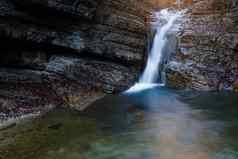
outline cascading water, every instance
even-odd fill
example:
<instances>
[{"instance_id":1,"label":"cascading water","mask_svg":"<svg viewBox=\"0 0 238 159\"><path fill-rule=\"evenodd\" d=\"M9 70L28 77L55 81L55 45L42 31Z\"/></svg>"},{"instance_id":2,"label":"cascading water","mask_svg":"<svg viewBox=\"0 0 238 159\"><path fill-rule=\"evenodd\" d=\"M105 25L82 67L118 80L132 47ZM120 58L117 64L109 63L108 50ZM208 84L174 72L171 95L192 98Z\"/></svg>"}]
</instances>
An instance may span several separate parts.
<instances>
[{"instance_id":1,"label":"cascading water","mask_svg":"<svg viewBox=\"0 0 238 159\"><path fill-rule=\"evenodd\" d=\"M173 26L175 21L180 17L182 16L183 12L184 11L176 11L178 12L173 11L169 11L169 9L164 9L159 12L155 12L155 17L156 21L154 25L156 28L156 33L153 41L153 45L147 61L146 67L138 83L137 83L132 87L128 90L125 92L128 93L137 92L142 90L151 88L159 85L163 85L163 83L157 83L158 79L160 78L159 75L159 68L161 60L163 54L163 50L166 45L168 40L166 36L167 34ZM165 20L166 22L163 26L160 25L162 20Z\"/></svg>"}]
</instances>

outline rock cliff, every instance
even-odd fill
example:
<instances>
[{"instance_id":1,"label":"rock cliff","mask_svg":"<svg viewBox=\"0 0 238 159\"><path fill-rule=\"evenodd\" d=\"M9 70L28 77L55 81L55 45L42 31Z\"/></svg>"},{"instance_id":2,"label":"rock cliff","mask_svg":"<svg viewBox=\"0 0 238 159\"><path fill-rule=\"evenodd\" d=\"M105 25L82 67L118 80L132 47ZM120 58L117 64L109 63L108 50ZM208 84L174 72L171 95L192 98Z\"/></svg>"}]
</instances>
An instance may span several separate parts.
<instances>
[{"instance_id":1,"label":"rock cliff","mask_svg":"<svg viewBox=\"0 0 238 159\"><path fill-rule=\"evenodd\" d=\"M237 49L238 51L237 12L237 7L238 9L237 1L225 0L196 0L189 10L181 32L177 35L177 49L171 58L165 69L167 81L167 84L172 87L179 88L190 88L198 90L222 90L226 89L233 90L237 89L238 75L238 56Z\"/></svg>"},{"instance_id":2,"label":"rock cliff","mask_svg":"<svg viewBox=\"0 0 238 159\"><path fill-rule=\"evenodd\" d=\"M31 112L32 108L40 109L41 105L59 104L63 102L71 102L73 106L77 103L87 103L88 98L93 99L99 97L105 93L111 93L124 90L134 83L143 65L146 47L147 32L146 23L146 11L143 6L145 2L134 0L131 1L123 0L19 0L1 0L0 3L0 66L0 117L4 118L4 114L14 114L20 110L20 112Z\"/></svg>"}]
</instances>

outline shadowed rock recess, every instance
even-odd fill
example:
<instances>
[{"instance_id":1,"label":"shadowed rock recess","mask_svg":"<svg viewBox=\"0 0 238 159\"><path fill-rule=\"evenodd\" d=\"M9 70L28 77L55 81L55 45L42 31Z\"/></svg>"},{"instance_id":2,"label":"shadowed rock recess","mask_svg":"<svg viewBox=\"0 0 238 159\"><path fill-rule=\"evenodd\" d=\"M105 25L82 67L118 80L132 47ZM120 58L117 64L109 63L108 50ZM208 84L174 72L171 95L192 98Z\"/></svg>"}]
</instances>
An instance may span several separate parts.
<instances>
[{"instance_id":1,"label":"shadowed rock recess","mask_svg":"<svg viewBox=\"0 0 238 159\"><path fill-rule=\"evenodd\" d=\"M112 0L4 0L0 0L0 39L1 43L0 48L1 52L0 57L0 118L5 119L8 115L15 116L40 110L47 105L56 105L66 103L80 109L87 104L101 96L105 93L112 93L124 90L134 83L144 63L144 58L146 47L147 36L146 17L146 10L142 1Z\"/></svg>"},{"instance_id":2,"label":"shadowed rock recess","mask_svg":"<svg viewBox=\"0 0 238 159\"><path fill-rule=\"evenodd\" d=\"M177 49L171 57L170 62L167 64L165 69L167 81L167 85L177 88L190 88L198 90L238 90L238 34L237 29L238 23L238 4L237 0L194 0L194 4L190 7L181 31L177 37L178 44Z\"/></svg>"}]
</instances>

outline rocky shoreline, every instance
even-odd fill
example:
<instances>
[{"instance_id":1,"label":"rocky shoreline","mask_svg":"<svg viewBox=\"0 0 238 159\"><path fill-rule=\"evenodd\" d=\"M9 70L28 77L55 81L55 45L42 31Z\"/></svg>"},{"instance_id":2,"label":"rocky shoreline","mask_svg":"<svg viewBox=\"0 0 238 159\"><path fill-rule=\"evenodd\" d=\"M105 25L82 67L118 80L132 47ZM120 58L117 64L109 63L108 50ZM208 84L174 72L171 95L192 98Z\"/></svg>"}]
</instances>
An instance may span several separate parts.
<instances>
[{"instance_id":1,"label":"rocky shoreline","mask_svg":"<svg viewBox=\"0 0 238 159\"><path fill-rule=\"evenodd\" d=\"M41 84L35 84L30 83L26 84L19 83L10 85L5 83L0 83L0 106L1 104L0 111L0 129L6 127L15 123L22 119L35 117L44 114L50 110L56 107L63 107L72 108L81 111L85 109L88 105L101 98L106 95L101 91L93 89L85 88L77 83L70 82L65 80L65 81L62 80L57 82L55 81L50 84L54 83L53 85L49 85L49 83Z\"/></svg>"}]
</instances>

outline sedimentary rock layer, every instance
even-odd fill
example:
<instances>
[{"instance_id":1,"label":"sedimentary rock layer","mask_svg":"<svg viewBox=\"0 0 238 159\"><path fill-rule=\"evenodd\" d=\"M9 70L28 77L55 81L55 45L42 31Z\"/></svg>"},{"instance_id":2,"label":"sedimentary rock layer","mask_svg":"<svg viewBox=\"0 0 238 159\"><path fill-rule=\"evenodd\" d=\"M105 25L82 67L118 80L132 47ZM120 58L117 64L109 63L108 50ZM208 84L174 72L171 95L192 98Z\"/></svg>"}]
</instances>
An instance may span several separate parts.
<instances>
[{"instance_id":1,"label":"sedimentary rock layer","mask_svg":"<svg viewBox=\"0 0 238 159\"><path fill-rule=\"evenodd\" d=\"M22 97L27 101L30 97L42 100L44 95L48 100L38 104L39 107L49 104L51 100L71 102L75 105L88 99L95 99L94 97L100 96L104 93L110 93L119 92L124 90L133 84L139 74L144 62L144 58L146 47L146 38L147 34L146 21L146 11L143 6L145 2L134 0L132 1L122 0L20 0L0 0L0 40L1 44L0 49L0 84L3 92L15 96ZM15 99L7 96L0 96L0 112L16 112L11 108L3 107L4 103L12 102L16 110L21 107ZM41 92L46 90L47 94L40 94L28 93L29 98L24 98L27 93L33 90ZM27 92L19 95L20 90ZM9 88L13 85L16 90ZM27 108L31 108L28 101ZM51 94L53 98L48 98ZM32 103L32 106L37 104Z\"/></svg>"},{"instance_id":2,"label":"sedimentary rock layer","mask_svg":"<svg viewBox=\"0 0 238 159\"><path fill-rule=\"evenodd\" d=\"M222 90L226 89L233 90L237 87L238 75L238 56L237 51L238 47L237 18L237 5L235 1L225 0L196 0L189 11L186 17L186 20L183 25L183 29L178 37L178 47L176 53L172 57L171 61L167 66L166 70L168 83L169 86L177 88L190 88L198 90Z\"/></svg>"},{"instance_id":3,"label":"sedimentary rock layer","mask_svg":"<svg viewBox=\"0 0 238 159\"><path fill-rule=\"evenodd\" d=\"M145 17L136 6L138 2L128 2L123 0L111 1L109 0L105 1L89 0L91 1L78 0L80 1L70 0L65 1L47 0L43 1L39 0L26 0L22 1L16 0L2 0L0 3L0 34L2 45L2 56L4 59L1 63L5 65L24 66L24 67L36 65L47 65L51 56L59 54L68 55L78 55L74 58L90 58L97 62L102 60L121 65L139 71L142 64L146 45L146 34ZM136 77L135 71L131 71L131 77ZM87 70L80 73L87 77ZM119 82L111 80L112 84ZM47 67L41 66L42 70ZM31 58L29 54L33 54ZM125 71L125 74L130 73ZM129 85L125 83L124 85Z\"/></svg>"}]
</instances>

